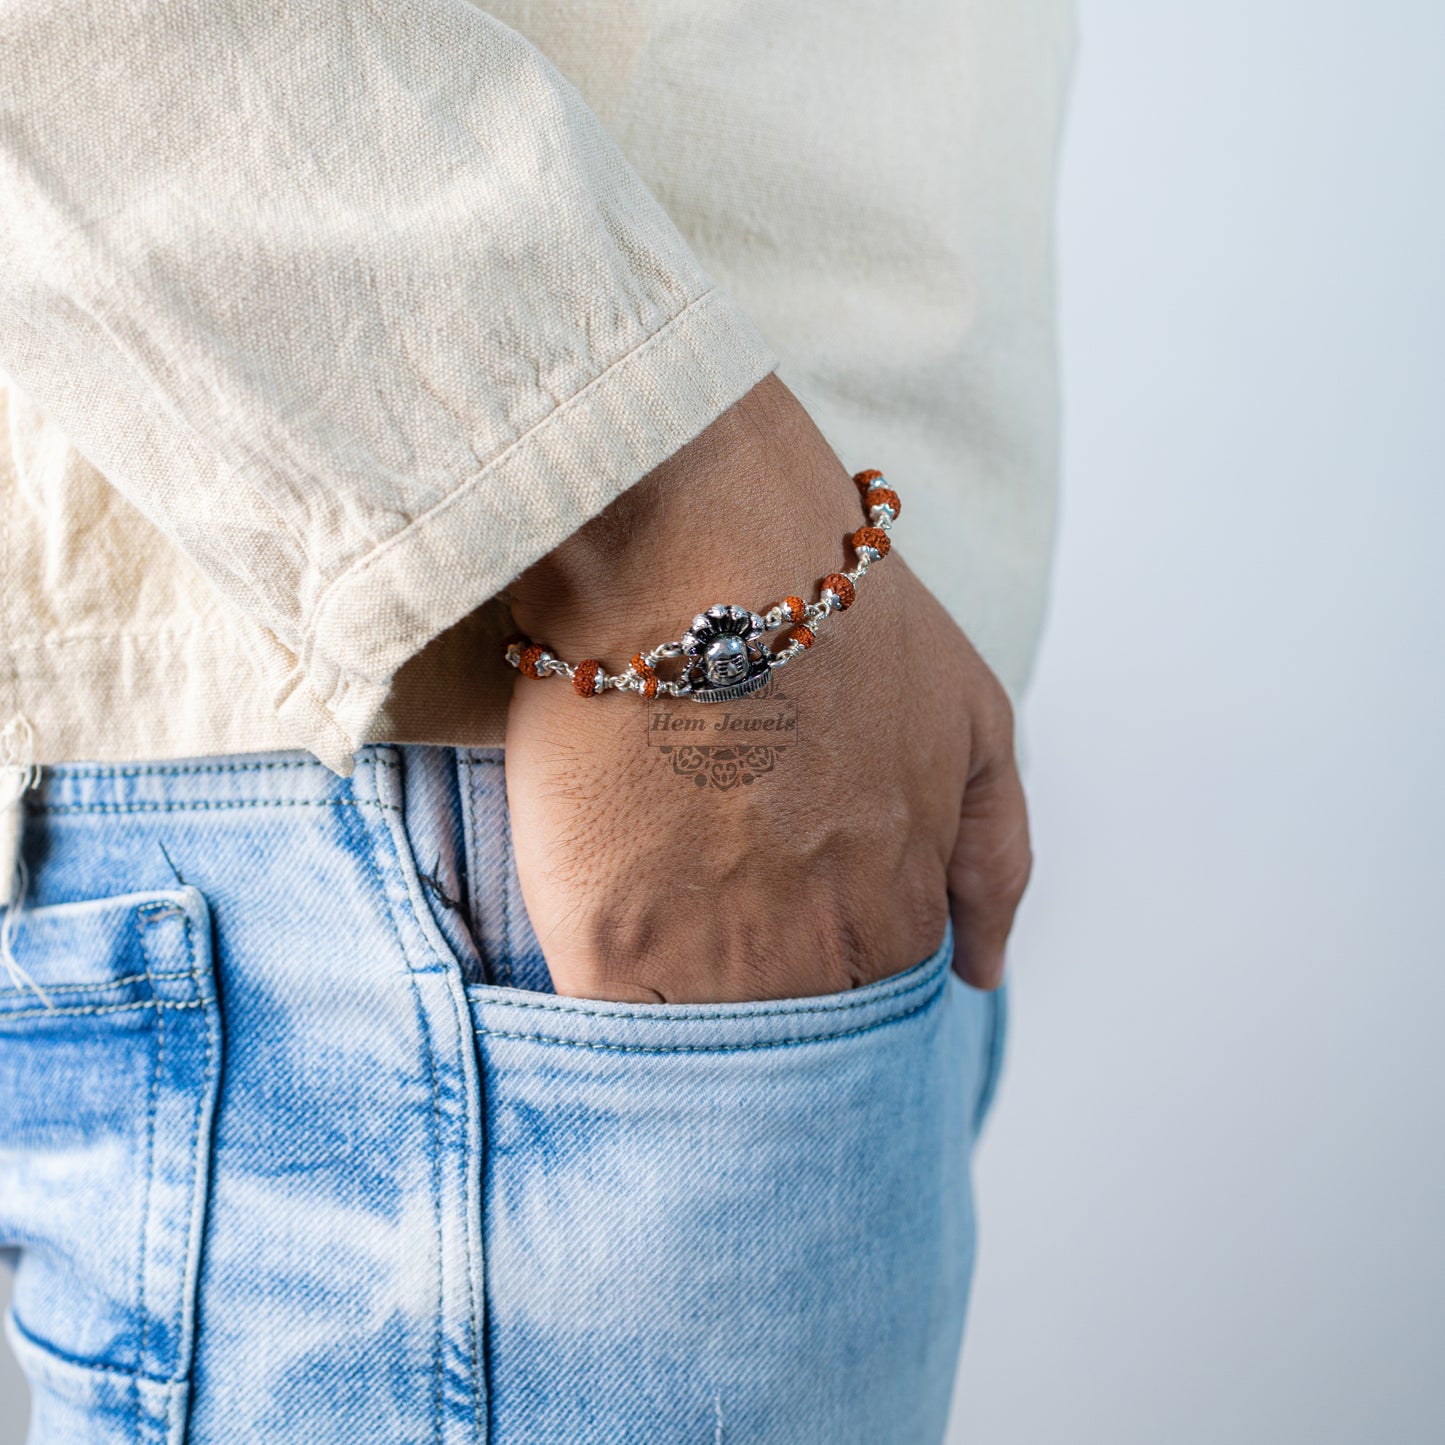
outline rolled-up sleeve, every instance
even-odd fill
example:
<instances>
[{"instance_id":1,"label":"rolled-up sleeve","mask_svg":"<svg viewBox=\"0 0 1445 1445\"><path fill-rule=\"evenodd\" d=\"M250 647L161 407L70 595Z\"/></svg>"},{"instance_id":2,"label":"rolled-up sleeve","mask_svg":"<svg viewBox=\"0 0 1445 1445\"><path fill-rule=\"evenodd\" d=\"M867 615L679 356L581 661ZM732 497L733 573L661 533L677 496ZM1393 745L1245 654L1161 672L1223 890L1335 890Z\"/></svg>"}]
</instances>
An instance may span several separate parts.
<instances>
[{"instance_id":1,"label":"rolled-up sleeve","mask_svg":"<svg viewBox=\"0 0 1445 1445\"><path fill-rule=\"evenodd\" d=\"M0 366L200 569L242 618L275 708L296 740L344 771L402 664L695 435L772 368L776 360L747 318L705 275L677 231L575 91L530 43L465 0L266 2L250 0L7 0L0 24Z\"/></svg>"}]
</instances>

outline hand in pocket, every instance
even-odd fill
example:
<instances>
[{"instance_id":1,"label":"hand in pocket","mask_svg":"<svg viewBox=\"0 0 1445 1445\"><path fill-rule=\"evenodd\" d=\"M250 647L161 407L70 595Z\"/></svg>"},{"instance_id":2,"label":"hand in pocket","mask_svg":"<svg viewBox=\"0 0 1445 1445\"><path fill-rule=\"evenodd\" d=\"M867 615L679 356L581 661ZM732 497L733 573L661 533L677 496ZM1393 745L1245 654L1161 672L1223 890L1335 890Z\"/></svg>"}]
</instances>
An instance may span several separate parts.
<instances>
[{"instance_id":1,"label":"hand in pocket","mask_svg":"<svg viewBox=\"0 0 1445 1445\"><path fill-rule=\"evenodd\" d=\"M900 972L936 950L952 912L958 973L975 987L995 987L1002 977L1004 944L1031 867L1026 812L1014 760L1011 709L1000 685L935 598L895 553L868 573L854 606L831 622L818 647L777 675L796 722L795 738L749 786L695 786L648 737L649 706L632 693L582 699L563 683L517 679L506 739L507 789L521 890L558 993L597 999L642 1002L728 1002L831 994ZM638 648L677 634L680 620L717 601L758 605L838 566L844 540L859 523L857 494L843 467L786 386L769 377L694 441L519 579L511 598L519 627L568 658L595 657L613 672ZM672 711L715 726L729 706L678 701ZM739 718L768 707L766 695L739 701ZM906 521L895 534L906 551Z\"/></svg>"}]
</instances>

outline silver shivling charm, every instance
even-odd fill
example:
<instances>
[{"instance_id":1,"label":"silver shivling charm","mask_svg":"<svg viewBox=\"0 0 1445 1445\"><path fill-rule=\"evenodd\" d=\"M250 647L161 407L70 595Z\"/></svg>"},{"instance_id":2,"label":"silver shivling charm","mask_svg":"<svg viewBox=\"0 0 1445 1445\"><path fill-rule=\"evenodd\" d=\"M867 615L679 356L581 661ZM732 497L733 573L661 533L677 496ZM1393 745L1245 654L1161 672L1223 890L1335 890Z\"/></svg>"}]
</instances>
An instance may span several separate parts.
<instances>
[{"instance_id":1,"label":"silver shivling charm","mask_svg":"<svg viewBox=\"0 0 1445 1445\"><path fill-rule=\"evenodd\" d=\"M686 665L682 680L684 695L700 702L717 702L740 698L765 686L771 675L767 653L760 641L766 629L762 616L738 605L718 604L697 615L679 643Z\"/></svg>"}]
</instances>

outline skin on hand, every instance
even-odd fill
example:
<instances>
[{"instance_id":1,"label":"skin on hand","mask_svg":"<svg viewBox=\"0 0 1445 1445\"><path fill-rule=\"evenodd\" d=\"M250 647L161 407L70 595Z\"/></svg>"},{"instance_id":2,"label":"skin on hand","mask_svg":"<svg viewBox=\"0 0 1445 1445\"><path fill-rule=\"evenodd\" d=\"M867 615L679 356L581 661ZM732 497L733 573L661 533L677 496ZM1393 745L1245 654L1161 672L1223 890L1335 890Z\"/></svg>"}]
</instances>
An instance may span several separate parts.
<instances>
[{"instance_id":1,"label":"skin on hand","mask_svg":"<svg viewBox=\"0 0 1445 1445\"><path fill-rule=\"evenodd\" d=\"M1002 688L949 615L907 567L907 478L899 478L904 514L894 534L900 545L862 579L854 607L829 619L813 649L776 674L798 716L798 738L750 788L692 788L647 741L648 704L629 692L582 699L561 679L517 679L508 722L504 765L517 865L525 902L559 994L641 1002L718 1002L811 996L846 990L905 970L937 950L950 911L955 925L956 969L969 984L992 989L1002 980L1006 940L1032 864L1026 812L1014 757L1011 707ZM508 592L519 628L570 661L596 657L609 672L622 672L634 651L680 636L692 616L714 602L736 602L760 611L789 592L813 600L819 578L853 563L846 539L864 520L851 478L787 387L770 376L693 441L519 578ZM718 709L679 699L670 706L715 715ZM756 695L733 706L767 708Z\"/></svg>"}]
</instances>

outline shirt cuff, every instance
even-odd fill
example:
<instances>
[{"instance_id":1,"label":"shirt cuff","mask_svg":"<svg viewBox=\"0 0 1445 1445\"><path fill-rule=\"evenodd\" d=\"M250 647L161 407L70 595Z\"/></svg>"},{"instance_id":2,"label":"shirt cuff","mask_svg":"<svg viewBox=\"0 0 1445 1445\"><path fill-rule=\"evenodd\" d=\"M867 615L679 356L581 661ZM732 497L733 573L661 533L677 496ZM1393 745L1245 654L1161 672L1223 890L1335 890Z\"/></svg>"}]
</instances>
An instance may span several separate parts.
<instances>
[{"instance_id":1,"label":"shirt cuff","mask_svg":"<svg viewBox=\"0 0 1445 1445\"><path fill-rule=\"evenodd\" d=\"M316 604L300 658L259 627L253 640L283 726L330 768L349 775L354 751L367 741L399 667L427 643L479 606L694 437L776 367L777 359L743 311L719 288L701 294L406 526L358 557L329 583Z\"/></svg>"}]
</instances>

